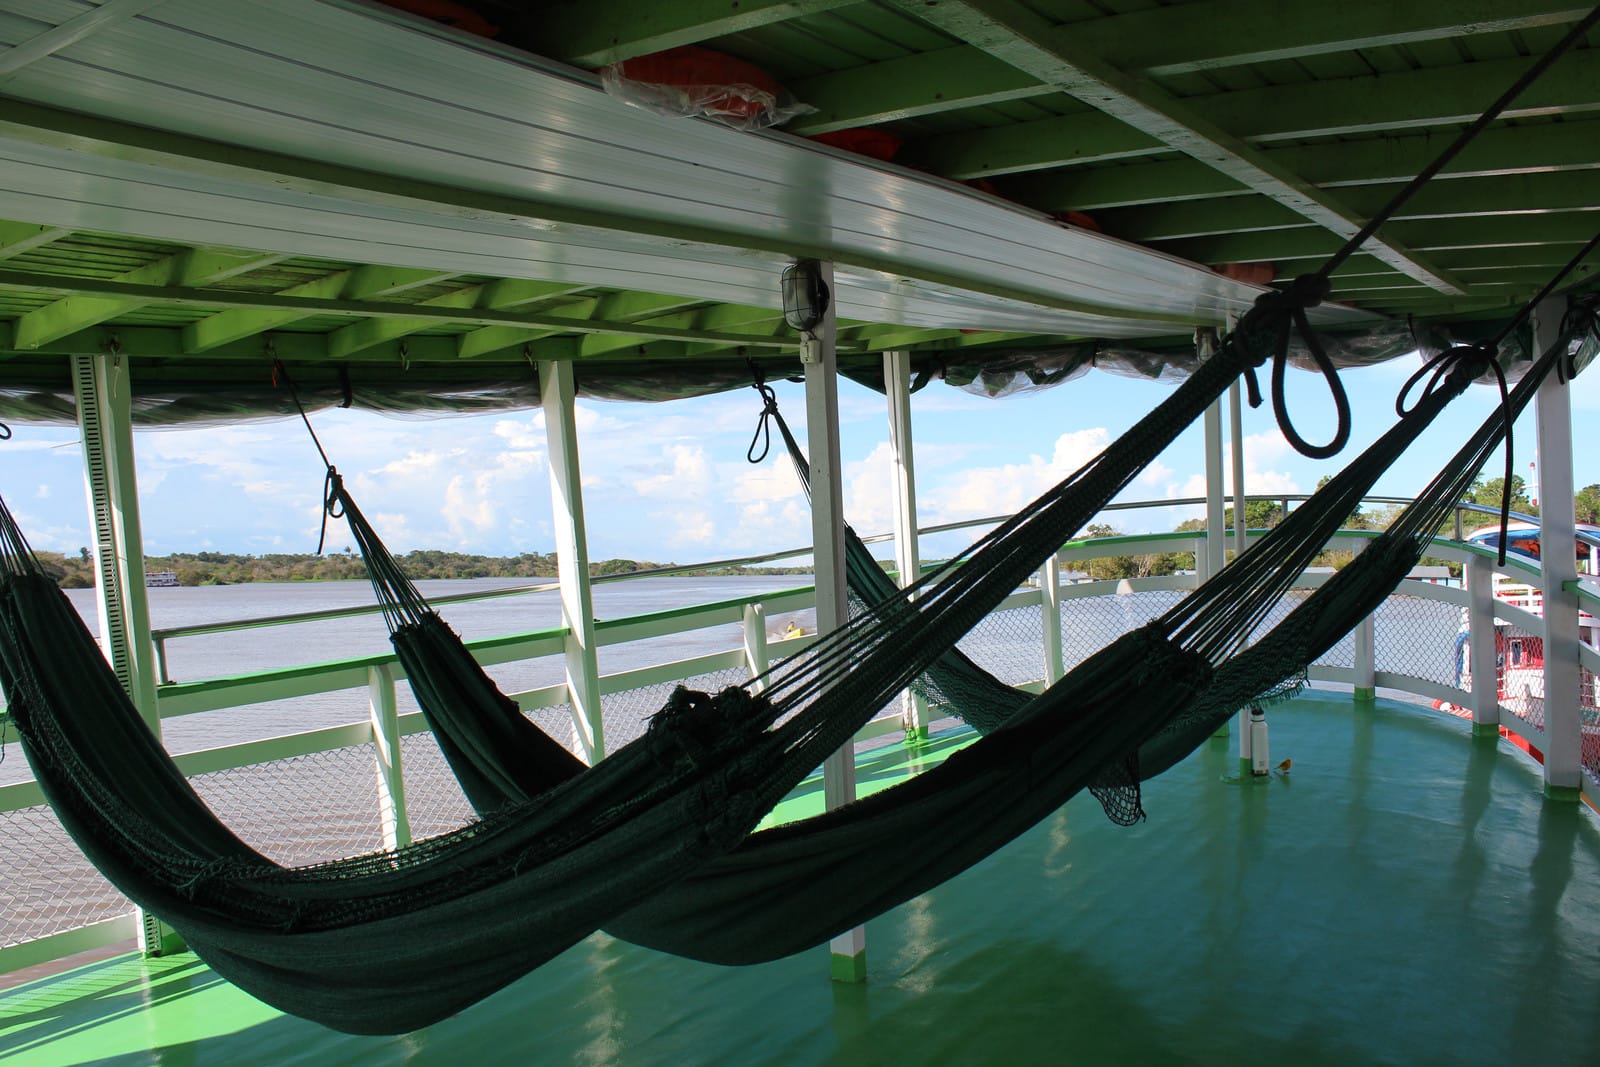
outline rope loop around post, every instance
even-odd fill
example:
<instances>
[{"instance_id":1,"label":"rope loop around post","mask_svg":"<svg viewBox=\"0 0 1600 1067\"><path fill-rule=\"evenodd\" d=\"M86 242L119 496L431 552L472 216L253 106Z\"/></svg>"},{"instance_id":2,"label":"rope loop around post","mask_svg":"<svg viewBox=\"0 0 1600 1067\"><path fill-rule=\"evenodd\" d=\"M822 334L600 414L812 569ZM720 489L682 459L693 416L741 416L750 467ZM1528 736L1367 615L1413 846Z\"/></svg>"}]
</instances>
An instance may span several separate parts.
<instances>
[{"instance_id":1,"label":"rope loop around post","mask_svg":"<svg viewBox=\"0 0 1600 1067\"><path fill-rule=\"evenodd\" d=\"M763 398L763 406L758 418L758 423L750 445L747 451L747 460L753 464L759 464L766 459L770 451L770 419L777 414L777 399L775 390L765 384L764 377L751 365L754 378L752 386Z\"/></svg>"},{"instance_id":2,"label":"rope loop around post","mask_svg":"<svg viewBox=\"0 0 1600 1067\"><path fill-rule=\"evenodd\" d=\"M1255 368L1272 361L1271 386L1274 415L1282 434L1299 453L1318 460L1338 454L1348 442L1351 430L1351 415L1348 397L1330 357L1312 328L1306 311L1320 305L1331 290L1331 282L1320 273L1299 275L1286 289L1264 293L1241 320L1229 340L1248 360L1245 376L1250 407L1260 407L1263 401ZM1328 383L1338 422L1333 438L1325 444L1315 445L1305 440L1295 428L1287 407L1285 381L1291 340L1297 331L1303 339L1312 358Z\"/></svg>"}]
</instances>

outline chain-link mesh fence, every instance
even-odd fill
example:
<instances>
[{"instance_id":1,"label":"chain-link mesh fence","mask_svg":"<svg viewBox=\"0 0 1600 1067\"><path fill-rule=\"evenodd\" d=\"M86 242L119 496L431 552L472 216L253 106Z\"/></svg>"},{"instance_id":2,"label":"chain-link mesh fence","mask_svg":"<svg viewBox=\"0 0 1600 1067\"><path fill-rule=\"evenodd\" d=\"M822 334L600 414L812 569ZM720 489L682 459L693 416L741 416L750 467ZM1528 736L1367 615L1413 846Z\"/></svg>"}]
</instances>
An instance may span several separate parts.
<instances>
[{"instance_id":1,"label":"chain-link mesh fence","mask_svg":"<svg viewBox=\"0 0 1600 1067\"><path fill-rule=\"evenodd\" d=\"M80 852L49 807L42 805L0 813L0 947L23 943L125 914L132 910L132 904L107 882Z\"/></svg>"},{"instance_id":2,"label":"chain-link mesh fence","mask_svg":"<svg viewBox=\"0 0 1600 1067\"><path fill-rule=\"evenodd\" d=\"M407 819L411 837L415 840L434 836L454 830L474 820L476 815L456 781L432 732L422 732L402 737L400 744Z\"/></svg>"},{"instance_id":3,"label":"chain-link mesh fence","mask_svg":"<svg viewBox=\"0 0 1600 1067\"><path fill-rule=\"evenodd\" d=\"M1041 607L1037 605L1025 605L994 612L981 621L958 645L961 651L986 671L1007 684L1017 686L1040 681L1044 676L1043 630Z\"/></svg>"},{"instance_id":4,"label":"chain-link mesh fence","mask_svg":"<svg viewBox=\"0 0 1600 1067\"><path fill-rule=\"evenodd\" d=\"M1373 615L1375 670L1453 687L1458 685L1459 667L1456 650L1456 635L1464 630L1462 609L1455 605L1411 595L1397 594L1387 598Z\"/></svg>"},{"instance_id":5,"label":"chain-link mesh fence","mask_svg":"<svg viewBox=\"0 0 1600 1067\"><path fill-rule=\"evenodd\" d=\"M368 852L383 847L379 815L377 764L372 745L352 746L191 777L190 784L223 823L259 852L284 865L301 865Z\"/></svg>"},{"instance_id":6,"label":"chain-link mesh fence","mask_svg":"<svg viewBox=\"0 0 1600 1067\"><path fill-rule=\"evenodd\" d=\"M1542 733L1545 725L1544 652L1542 635L1497 618L1495 632L1497 688L1502 708Z\"/></svg>"},{"instance_id":7,"label":"chain-link mesh fence","mask_svg":"<svg viewBox=\"0 0 1600 1067\"><path fill-rule=\"evenodd\" d=\"M1600 677L1586 668L1580 668L1580 687L1579 706L1581 719L1580 748L1580 760L1583 768L1592 781L1600 785Z\"/></svg>"},{"instance_id":8,"label":"chain-link mesh fence","mask_svg":"<svg viewBox=\"0 0 1600 1067\"><path fill-rule=\"evenodd\" d=\"M1185 595L1181 590L1140 591L1121 595L1111 593L1066 599L1061 603L1061 638L1064 669L1069 670L1120 637L1167 612Z\"/></svg>"}]
</instances>

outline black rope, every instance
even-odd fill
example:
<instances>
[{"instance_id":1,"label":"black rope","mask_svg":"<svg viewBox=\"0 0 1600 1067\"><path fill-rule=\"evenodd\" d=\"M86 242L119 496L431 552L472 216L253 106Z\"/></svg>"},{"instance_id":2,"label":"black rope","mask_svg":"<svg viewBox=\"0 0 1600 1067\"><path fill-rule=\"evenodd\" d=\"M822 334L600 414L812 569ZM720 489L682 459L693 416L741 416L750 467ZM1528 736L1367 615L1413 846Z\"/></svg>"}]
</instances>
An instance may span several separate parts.
<instances>
[{"instance_id":1,"label":"black rope","mask_svg":"<svg viewBox=\"0 0 1600 1067\"><path fill-rule=\"evenodd\" d=\"M765 384L764 376L752 361L750 367L753 378L752 387L763 397L763 406L758 418L758 423L750 445L747 451L747 460L753 464L759 464L766 459L770 451L770 418L777 414L777 400L775 391ZM757 446L761 449L757 455Z\"/></svg>"},{"instance_id":2,"label":"black rope","mask_svg":"<svg viewBox=\"0 0 1600 1067\"><path fill-rule=\"evenodd\" d=\"M1323 459L1337 454L1348 442L1351 426L1348 398L1329 357L1311 329L1306 311L1319 305L1331 289L1330 275L1522 93L1600 20L1600 7L1596 7L1464 130L1314 273L1297 277L1287 290L1262 295L1233 333L1257 366L1271 359L1273 413L1281 431L1295 449L1310 458ZM1329 384L1337 419L1335 434L1325 445L1311 445L1296 431L1286 405L1283 382L1291 337L1296 330L1304 338L1312 359ZM1246 372L1250 406L1259 408L1263 399L1252 369Z\"/></svg>"},{"instance_id":3,"label":"black rope","mask_svg":"<svg viewBox=\"0 0 1600 1067\"><path fill-rule=\"evenodd\" d=\"M1497 564L1503 566L1506 561L1513 469L1513 413L1506 375L1497 357L1499 347L1533 312L1600 242L1598 231L1572 259L1552 276L1538 292L1521 306L1515 315L1489 340L1471 345L1454 346L1430 360L1407 380L1397 398L1395 407L1397 414L1403 417L1412 409L1405 404L1410 390L1425 378L1429 378L1420 398L1427 398L1451 372L1460 373L1464 366L1476 366L1485 359L1495 377L1500 395L1504 443L1504 465L1499 521L1500 533ZM1569 307L1559 330L1560 336L1569 338L1575 331L1571 323L1573 311ZM1554 371L1563 383L1568 379L1568 359L1557 360Z\"/></svg>"},{"instance_id":4,"label":"black rope","mask_svg":"<svg viewBox=\"0 0 1600 1067\"><path fill-rule=\"evenodd\" d=\"M1420 189L1461 152L1487 125L1493 121L1526 89L1600 21L1600 7L1596 7L1573 27L1565 37L1547 52L1486 110L1457 136L1430 165L1422 170L1328 260L1317 273L1324 278L1328 277Z\"/></svg>"},{"instance_id":5,"label":"black rope","mask_svg":"<svg viewBox=\"0 0 1600 1067\"><path fill-rule=\"evenodd\" d=\"M13 435L11 428L6 424L0 421L0 441L10 440Z\"/></svg>"},{"instance_id":6,"label":"black rope","mask_svg":"<svg viewBox=\"0 0 1600 1067\"><path fill-rule=\"evenodd\" d=\"M342 481L316 434L294 383L282 361L274 358L272 378L275 385L280 383L288 388L292 400L325 467L325 478L323 490L323 512L316 555L321 555L324 549L329 518L339 519L345 516L342 502L343 492Z\"/></svg>"}]
</instances>

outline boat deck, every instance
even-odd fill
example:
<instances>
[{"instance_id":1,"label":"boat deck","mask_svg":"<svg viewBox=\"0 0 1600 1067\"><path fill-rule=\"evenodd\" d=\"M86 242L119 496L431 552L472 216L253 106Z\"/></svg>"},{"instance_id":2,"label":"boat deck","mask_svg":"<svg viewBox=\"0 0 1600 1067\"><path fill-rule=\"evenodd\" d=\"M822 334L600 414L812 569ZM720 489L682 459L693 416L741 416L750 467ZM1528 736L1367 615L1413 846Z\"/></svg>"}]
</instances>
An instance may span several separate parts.
<instances>
[{"instance_id":1,"label":"boat deck","mask_svg":"<svg viewBox=\"0 0 1600 1067\"><path fill-rule=\"evenodd\" d=\"M124 954L0 994L0 1062L38 1064L729 1063L1032 1062L1234 1064L1248 1060L1297 1064L1595 1062L1600 1041L1600 825L1586 806L1544 801L1537 767L1503 741L1470 739L1468 724L1409 704L1352 705L1347 696L1321 691L1271 712L1273 762L1292 757L1290 774L1239 785L1233 739L1216 740L1146 788L1147 823L1121 830L1085 795L973 870L868 925L868 983L832 984L825 950L738 970L682 961L597 935L475 1008L425 1030L391 1038L351 1037L278 1014L224 982L190 954L149 961ZM929 755L894 747L862 757L863 780L888 784ZM935 739L946 750L963 739L954 733ZM793 805L816 804L815 787Z\"/></svg>"}]
</instances>

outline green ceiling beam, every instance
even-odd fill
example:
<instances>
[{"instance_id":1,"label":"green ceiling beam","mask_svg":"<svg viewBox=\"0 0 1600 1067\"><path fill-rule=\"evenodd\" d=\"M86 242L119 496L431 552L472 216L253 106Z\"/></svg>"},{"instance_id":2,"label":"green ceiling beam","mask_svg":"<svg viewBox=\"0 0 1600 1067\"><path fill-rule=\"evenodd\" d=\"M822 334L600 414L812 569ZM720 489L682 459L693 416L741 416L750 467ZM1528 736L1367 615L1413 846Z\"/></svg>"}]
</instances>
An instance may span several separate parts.
<instances>
[{"instance_id":1,"label":"green ceiling beam","mask_svg":"<svg viewBox=\"0 0 1600 1067\"><path fill-rule=\"evenodd\" d=\"M1362 215L1275 163L1265 153L1234 136L1152 82L1129 77L1076 44L1049 40L1051 28L1030 10L1008 0L897 0L897 4L964 40L1214 168L1344 239L1358 232L1365 221ZM1462 292L1459 282L1391 239L1376 236L1368 240L1365 250L1427 285L1445 293Z\"/></svg>"},{"instance_id":2,"label":"green ceiling beam","mask_svg":"<svg viewBox=\"0 0 1600 1067\"><path fill-rule=\"evenodd\" d=\"M336 360L347 359L359 352L431 327L439 325L439 321L425 318L386 317L362 319L332 331L328 337L328 357ZM476 285L421 301L416 306L444 309L472 309L477 307L484 287Z\"/></svg>"},{"instance_id":3,"label":"green ceiling beam","mask_svg":"<svg viewBox=\"0 0 1600 1067\"><path fill-rule=\"evenodd\" d=\"M1183 158L1094 169L1071 167L1017 177L1001 184L1004 194L1045 211L1076 209L1087 211L1249 192L1244 186L1191 159ZM1455 134L1452 130L1428 134L1404 134L1307 146L1278 146L1264 149L1269 157L1321 188L1406 181L1429 165ZM1489 129L1480 135L1439 175L1439 179L1506 175L1538 171L1600 168L1600 120Z\"/></svg>"},{"instance_id":4,"label":"green ceiling beam","mask_svg":"<svg viewBox=\"0 0 1600 1067\"><path fill-rule=\"evenodd\" d=\"M700 302L681 297L637 292L616 292L576 301L547 310L546 314L573 321L600 319L611 321L628 321L670 308L677 308ZM470 359L516 347L565 330L558 329L524 330L505 327L486 327L462 336L459 341L458 354L460 358ZM625 347L639 343L636 338L628 337L617 347Z\"/></svg>"},{"instance_id":5,"label":"green ceiling beam","mask_svg":"<svg viewBox=\"0 0 1600 1067\"><path fill-rule=\"evenodd\" d=\"M1494 216L1600 211L1596 176L1586 170L1465 179L1431 183L1419 191L1395 216L1395 222L1379 232L1380 239L1401 221L1468 216L1475 222ZM1101 213L1097 217L1108 233L1136 242L1154 243L1207 235L1290 228L1303 225L1304 219L1291 209L1256 195L1203 201L1156 204ZM1343 203L1363 218L1380 211L1395 191L1385 185L1341 189Z\"/></svg>"},{"instance_id":6,"label":"green ceiling beam","mask_svg":"<svg viewBox=\"0 0 1600 1067\"><path fill-rule=\"evenodd\" d=\"M1373 134L1470 121L1526 70L1532 61L1519 58L1223 93L1183 99L1182 104L1201 119L1245 141ZM962 179L1041 170L1080 162L1131 155L1132 136L1107 131L1104 121L1089 121L1090 115L1073 114L940 137L933 145L911 144L905 150L944 176ZM1571 52L1545 74L1505 113L1507 117L1556 114L1580 115L1597 107L1593 87L1600 78L1600 50ZM1152 151L1162 150L1160 143L1148 138ZM1570 104L1574 100L1587 102L1579 109Z\"/></svg>"},{"instance_id":7,"label":"green ceiling beam","mask_svg":"<svg viewBox=\"0 0 1600 1067\"><path fill-rule=\"evenodd\" d=\"M957 180L1015 174L1064 166L1096 164L1157 155L1171 155L1173 150L1155 138L1109 115L1091 111L909 143L896 157L896 161ZM1026 131L1026 135L1011 136L1013 130Z\"/></svg>"},{"instance_id":8,"label":"green ceiling beam","mask_svg":"<svg viewBox=\"0 0 1600 1067\"><path fill-rule=\"evenodd\" d=\"M142 285L191 287L215 284L282 260L284 255L216 249L192 249L176 253L117 276L116 281ZM139 308L143 301L82 295L66 297L23 315L15 324L13 347L26 351Z\"/></svg>"},{"instance_id":9,"label":"green ceiling beam","mask_svg":"<svg viewBox=\"0 0 1600 1067\"><path fill-rule=\"evenodd\" d=\"M19 356L68 355L110 351L114 340L116 350L126 356L170 361L173 366L203 367L213 364L254 362L262 366L264 379L267 374L264 345L254 336L216 346L199 357L184 358L182 328L141 326L99 326L50 342L28 353L16 352L10 323L0 322L0 357L13 353ZM330 362L327 346L328 334L288 331L272 335L273 356L291 362ZM455 362L455 338L444 335L406 338L404 362ZM401 341L395 341L359 353L347 362L402 364ZM564 338L560 350L561 358L570 358L576 351L576 338Z\"/></svg>"},{"instance_id":10,"label":"green ceiling beam","mask_svg":"<svg viewBox=\"0 0 1600 1067\"><path fill-rule=\"evenodd\" d=\"M72 233L71 229L0 220L0 260L15 257L51 243Z\"/></svg>"},{"instance_id":11,"label":"green ceiling beam","mask_svg":"<svg viewBox=\"0 0 1600 1067\"><path fill-rule=\"evenodd\" d=\"M593 67L682 45L699 43L791 19L843 7L857 0L676 0L668 4L657 0L584 0L580 3L538 5L533 29L536 34L533 45L540 53L581 67Z\"/></svg>"},{"instance_id":12,"label":"green ceiling beam","mask_svg":"<svg viewBox=\"0 0 1600 1067\"><path fill-rule=\"evenodd\" d=\"M305 312L284 307L260 309L236 307L186 325L183 330L181 351L188 353L206 352L235 341L253 337L307 317ZM356 271L349 269L282 290L277 296L286 299L331 300L341 295Z\"/></svg>"},{"instance_id":13,"label":"green ceiling beam","mask_svg":"<svg viewBox=\"0 0 1600 1067\"><path fill-rule=\"evenodd\" d=\"M481 301L483 306L499 310L525 309L545 301L582 292L586 287L569 283L543 282L518 279L501 279L486 286ZM486 326L461 335L456 340L458 359L474 359L489 353L502 351L548 335L549 330L530 330L501 326ZM598 297L578 302L588 308L579 317L589 317L598 302Z\"/></svg>"},{"instance_id":14,"label":"green ceiling beam","mask_svg":"<svg viewBox=\"0 0 1600 1067\"><path fill-rule=\"evenodd\" d=\"M1574 22L1588 10L1561 0L1456 0L1449 3L1396 3L1391 0L1345 0L1338 4L1296 6L1291 14L1267 14L1257 0L1222 0L1201 5L1181 4L1053 26L1042 39L1051 46L1082 49L1115 68L1147 78L1347 52L1358 49L1504 32ZM788 127L802 133L839 129L1047 94L1052 90L1039 79L1001 64L975 46L959 45L928 53L913 66L898 58L790 83L797 98L820 109ZM932 98L924 86L938 84L940 93ZM906 79L906 72L936 75Z\"/></svg>"},{"instance_id":15,"label":"green ceiling beam","mask_svg":"<svg viewBox=\"0 0 1600 1067\"><path fill-rule=\"evenodd\" d=\"M592 319L563 321L560 316L549 314L537 315L478 308L460 309L413 304L312 297L283 293L265 294L209 289L186 289L67 277L0 269L0 288L59 295L121 296L147 303L184 307L222 308L277 314L294 313L295 317L340 316L355 318L407 318L431 327L449 324L522 326L532 328L548 327L575 333L609 333L644 336L662 340L711 341L768 348L798 348L798 338L770 338L756 335L704 334L692 330Z\"/></svg>"},{"instance_id":16,"label":"green ceiling beam","mask_svg":"<svg viewBox=\"0 0 1600 1067\"><path fill-rule=\"evenodd\" d=\"M1035 97L1050 90L1035 79L1004 62L966 45L893 58L869 65L792 81L787 87L799 101L817 109L786 124L785 129L804 135L888 122L948 111L953 107L976 107Z\"/></svg>"},{"instance_id":17,"label":"green ceiling beam","mask_svg":"<svg viewBox=\"0 0 1600 1067\"><path fill-rule=\"evenodd\" d=\"M1526 246L1587 240L1598 226L1592 212L1566 212L1540 215L1492 215L1487 217L1404 220L1395 222L1384 228L1409 246L1436 255L1444 250ZM1305 226L1299 229L1220 235L1158 244L1161 250L1199 263L1212 264L1262 260L1274 262L1305 261L1304 269L1312 269L1335 251L1340 243L1329 234Z\"/></svg>"},{"instance_id":18,"label":"green ceiling beam","mask_svg":"<svg viewBox=\"0 0 1600 1067\"><path fill-rule=\"evenodd\" d=\"M352 270L339 272L283 291L283 295L318 299L338 297L354 300L367 300L390 296L439 282L455 276L454 272L375 265L366 265ZM191 343L185 351L200 352L234 340L288 327L306 317L276 312L252 312L235 309L189 325L185 332Z\"/></svg>"},{"instance_id":19,"label":"green ceiling beam","mask_svg":"<svg viewBox=\"0 0 1600 1067\"><path fill-rule=\"evenodd\" d=\"M750 305L724 304L701 309L696 326L708 330L723 330L761 324L770 324L777 328L783 325L783 312L770 308Z\"/></svg>"}]
</instances>

